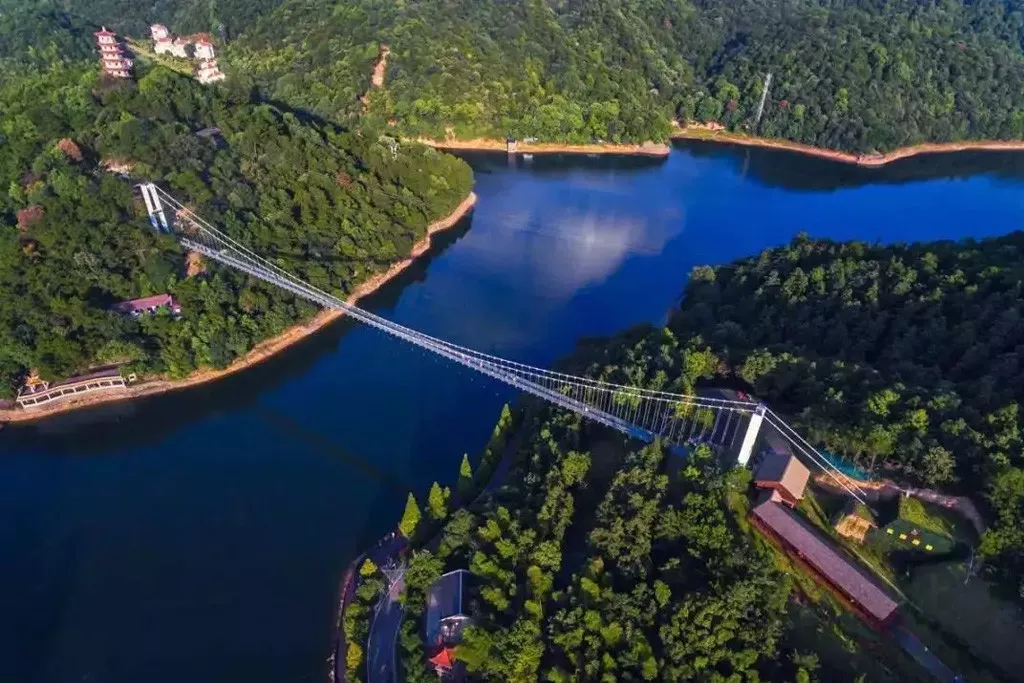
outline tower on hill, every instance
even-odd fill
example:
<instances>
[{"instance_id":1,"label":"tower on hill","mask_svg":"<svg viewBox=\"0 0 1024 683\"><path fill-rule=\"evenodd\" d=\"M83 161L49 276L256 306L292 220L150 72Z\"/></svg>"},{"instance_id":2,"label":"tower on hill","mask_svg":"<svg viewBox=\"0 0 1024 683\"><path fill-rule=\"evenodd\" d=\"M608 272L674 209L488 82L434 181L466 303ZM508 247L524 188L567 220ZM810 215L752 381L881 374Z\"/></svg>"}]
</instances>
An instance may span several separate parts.
<instances>
[{"instance_id":1,"label":"tower on hill","mask_svg":"<svg viewBox=\"0 0 1024 683\"><path fill-rule=\"evenodd\" d=\"M115 33L107 30L105 26L93 34L96 38L104 73L110 76L118 78L130 78L133 62L127 58Z\"/></svg>"}]
</instances>

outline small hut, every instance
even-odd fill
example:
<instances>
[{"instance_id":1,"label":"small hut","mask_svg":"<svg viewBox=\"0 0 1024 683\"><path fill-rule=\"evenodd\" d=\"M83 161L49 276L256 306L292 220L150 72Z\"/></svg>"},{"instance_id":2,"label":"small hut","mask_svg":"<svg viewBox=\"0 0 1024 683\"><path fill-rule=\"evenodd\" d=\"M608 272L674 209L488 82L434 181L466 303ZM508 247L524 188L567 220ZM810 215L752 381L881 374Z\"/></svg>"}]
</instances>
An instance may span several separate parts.
<instances>
[{"instance_id":1,"label":"small hut","mask_svg":"<svg viewBox=\"0 0 1024 683\"><path fill-rule=\"evenodd\" d=\"M878 527L872 512L864 505L852 499L836 517L833 527L839 535L862 544L871 529Z\"/></svg>"},{"instance_id":2,"label":"small hut","mask_svg":"<svg viewBox=\"0 0 1024 683\"><path fill-rule=\"evenodd\" d=\"M754 477L755 486L762 489L769 489L773 491L773 497L791 507L795 507L803 497L810 474L809 469L792 454L770 449L764 455Z\"/></svg>"}]
</instances>

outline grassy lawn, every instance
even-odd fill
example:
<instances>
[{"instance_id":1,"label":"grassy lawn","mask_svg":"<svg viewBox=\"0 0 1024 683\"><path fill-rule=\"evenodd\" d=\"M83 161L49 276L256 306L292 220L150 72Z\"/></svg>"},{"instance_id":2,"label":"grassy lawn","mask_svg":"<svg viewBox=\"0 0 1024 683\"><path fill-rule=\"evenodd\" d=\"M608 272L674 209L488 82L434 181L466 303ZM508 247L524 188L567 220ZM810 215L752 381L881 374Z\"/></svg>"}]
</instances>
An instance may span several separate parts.
<instances>
[{"instance_id":1,"label":"grassy lawn","mask_svg":"<svg viewBox=\"0 0 1024 683\"><path fill-rule=\"evenodd\" d=\"M862 676L865 683L886 682L923 682L932 680L927 672L906 656L895 643L870 629L854 615L846 611L833 602L833 604L791 604L789 612L792 628L788 644L803 652L811 651L819 654L821 661L842 665L841 669L824 669L819 672L819 681L853 681Z\"/></svg>"},{"instance_id":2,"label":"grassy lawn","mask_svg":"<svg viewBox=\"0 0 1024 683\"><path fill-rule=\"evenodd\" d=\"M1000 600L983 578L973 577L965 586L966 566L962 561L917 567L910 576L901 582L910 600L920 612L919 620L928 622L929 628L946 633L946 640L956 641L960 650L965 650L975 658L988 664L1010 680L1019 679L1024 669L1024 614L1012 604Z\"/></svg>"},{"instance_id":3,"label":"grassy lawn","mask_svg":"<svg viewBox=\"0 0 1024 683\"><path fill-rule=\"evenodd\" d=\"M925 503L915 498L901 496L899 502L899 516L904 519L924 529L948 536L962 543L973 545L977 543L977 534L973 526L957 512L932 504Z\"/></svg>"}]
</instances>

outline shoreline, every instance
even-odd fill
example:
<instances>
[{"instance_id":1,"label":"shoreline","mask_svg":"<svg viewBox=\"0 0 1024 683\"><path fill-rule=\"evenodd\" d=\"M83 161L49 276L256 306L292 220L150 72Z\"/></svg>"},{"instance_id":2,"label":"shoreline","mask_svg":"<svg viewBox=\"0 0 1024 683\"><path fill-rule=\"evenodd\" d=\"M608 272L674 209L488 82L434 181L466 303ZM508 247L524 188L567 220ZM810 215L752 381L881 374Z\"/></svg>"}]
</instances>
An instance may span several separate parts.
<instances>
[{"instance_id":1,"label":"shoreline","mask_svg":"<svg viewBox=\"0 0 1024 683\"><path fill-rule=\"evenodd\" d=\"M671 153L670 144L649 142L640 144L612 143L573 144L563 143L526 143L519 140L515 154L591 154L666 157ZM449 151L492 151L507 152L507 145L505 141L492 138L478 138L466 140L451 139L442 141L419 137L413 141L438 149Z\"/></svg>"},{"instance_id":2,"label":"shoreline","mask_svg":"<svg viewBox=\"0 0 1024 683\"><path fill-rule=\"evenodd\" d=\"M883 154L858 154L843 152L801 143L772 138L759 137L701 126L689 126L675 129L669 137L673 140L692 140L789 151L800 154L866 168L879 168L896 161L922 155L975 151L1024 151L1024 141L982 140L939 143L925 143L899 148Z\"/></svg>"},{"instance_id":3,"label":"shoreline","mask_svg":"<svg viewBox=\"0 0 1024 683\"><path fill-rule=\"evenodd\" d=\"M58 402L35 409L0 409L0 424L32 422L59 414L97 405L131 400L181 390L214 381L257 365L290 346L308 337L343 316L344 312L333 310L322 310L307 322L297 324L259 343L224 369L201 369L180 380L157 379L143 382L116 392L104 392ZM375 292L410 266L418 258L429 250L433 235L453 227L473 209L479 197L472 190L450 214L429 224L426 235L414 245L408 257L391 265L386 271L379 273L360 283L345 302L355 304Z\"/></svg>"}]
</instances>

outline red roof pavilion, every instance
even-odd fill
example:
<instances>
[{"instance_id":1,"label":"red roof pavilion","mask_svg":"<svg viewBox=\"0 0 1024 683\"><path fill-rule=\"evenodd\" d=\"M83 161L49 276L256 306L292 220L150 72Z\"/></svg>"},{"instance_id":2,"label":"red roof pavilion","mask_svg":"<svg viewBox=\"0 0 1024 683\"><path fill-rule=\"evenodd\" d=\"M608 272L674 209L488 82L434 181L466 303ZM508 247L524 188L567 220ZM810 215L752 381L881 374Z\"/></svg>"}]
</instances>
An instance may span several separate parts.
<instances>
[{"instance_id":1,"label":"red roof pavilion","mask_svg":"<svg viewBox=\"0 0 1024 683\"><path fill-rule=\"evenodd\" d=\"M450 670L454 666L455 662L453 654L455 649L449 647L445 647L427 660L438 669Z\"/></svg>"}]
</instances>

